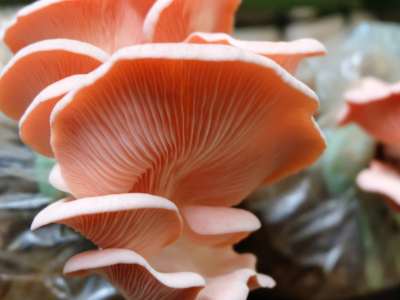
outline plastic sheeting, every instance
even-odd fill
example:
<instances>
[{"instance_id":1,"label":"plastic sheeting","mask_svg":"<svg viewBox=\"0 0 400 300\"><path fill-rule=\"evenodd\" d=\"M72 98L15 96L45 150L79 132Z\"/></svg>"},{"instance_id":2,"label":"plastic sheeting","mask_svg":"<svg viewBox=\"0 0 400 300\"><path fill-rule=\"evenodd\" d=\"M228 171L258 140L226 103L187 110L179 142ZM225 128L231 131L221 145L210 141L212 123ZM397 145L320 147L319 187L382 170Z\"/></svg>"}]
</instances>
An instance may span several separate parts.
<instances>
[{"instance_id":1,"label":"plastic sheeting","mask_svg":"<svg viewBox=\"0 0 400 300\"><path fill-rule=\"evenodd\" d=\"M0 120L0 299L5 300L35 299L46 300L66 299L71 300L96 300L117 299L117 293L115 289L99 276L92 276L85 278L71 279L63 276L63 268L66 261L75 254L86 250L93 249L93 245L82 236L67 227L57 224L46 226L32 232L30 226L35 215L43 208L57 198L47 197L40 192L39 187L50 195L55 195L49 192L47 177L42 174L50 172L42 167L47 165L42 163L33 150L26 146L19 140L18 131L18 124L1 115Z\"/></svg>"},{"instance_id":2,"label":"plastic sheeting","mask_svg":"<svg viewBox=\"0 0 400 300\"><path fill-rule=\"evenodd\" d=\"M306 299L315 300L339 299L397 286L400 282L400 229L397 216L389 209L378 195L364 193L356 187L355 176L363 168L367 167L375 146L368 136L354 125L340 129L336 128L336 117L339 110L344 104L342 96L344 91L354 86L362 78L369 75L391 82L400 80L400 25L374 22L364 23L347 32L338 34L327 42L328 52L327 57L309 59L303 63L296 75L316 90L321 102L321 107L316 119L327 136L329 148L318 162L309 168L276 184L258 189L247 199L245 206L257 214L263 222L263 229L251 236L246 242L239 246L240 249L255 252L259 259L259 271L269 273L278 283L274 293L285 296L289 299ZM266 299L264 295L270 295L270 291L257 291L258 299Z\"/></svg>"},{"instance_id":3,"label":"plastic sheeting","mask_svg":"<svg viewBox=\"0 0 400 300\"><path fill-rule=\"evenodd\" d=\"M18 123L6 117L0 113L0 300L59 300L63 299L74 300L110 300L122 299L111 285L99 276L91 276L83 278L68 278L63 275L63 268L66 260L78 253L95 247L82 236L69 228L58 224L49 225L32 232L30 226L35 215L43 208L63 195L49 186L48 179L48 174L54 162L38 155L30 148L23 144L19 137ZM4 34L4 29L16 12L16 9L0 9L0 34ZM12 55L4 43L0 43L0 69L5 65Z\"/></svg>"}]
</instances>

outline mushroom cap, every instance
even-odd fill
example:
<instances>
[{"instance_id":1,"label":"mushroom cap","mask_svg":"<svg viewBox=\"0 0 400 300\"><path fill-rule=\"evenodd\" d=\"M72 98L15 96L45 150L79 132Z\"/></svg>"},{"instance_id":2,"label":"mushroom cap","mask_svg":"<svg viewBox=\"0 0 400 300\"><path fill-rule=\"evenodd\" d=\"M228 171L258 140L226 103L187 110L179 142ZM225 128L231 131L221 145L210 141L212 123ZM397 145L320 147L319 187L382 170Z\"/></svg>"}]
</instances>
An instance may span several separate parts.
<instances>
[{"instance_id":1,"label":"mushroom cap","mask_svg":"<svg viewBox=\"0 0 400 300\"><path fill-rule=\"evenodd\" d=\"M347 103L346 108L339 114L339 124L344 125L351 122L355 122L362 127L378 141L393 145L400 147L400 134L397 129L400 125L400 82L390 85L383 82L375 78L365 78L358 87L345 93L344 97Z\"/></svg>"},{"instance_id":2,"label":"mushroom cap","mask_svg":"<svg viewBox=\"0 0 400 300\"><path fill-rule=\"evenodd\" d=\"M57 189L71 194L71 192L68 186L62 176L60 166L57 162L52 169L49 176L49 182L53 187Z\"/></svg>"},{"instance_id":3,"label":"mushroom cap","mask_svg":"<svg viewBox=\"0 0 400 300\"><path fill-rule=\"evenodd\" d=\"M203 290L202 289L195 300L243 300L247 299L249 291L260 287L267 288L271 288L275 286L274 280L268 276L262 274L258 274L254 271L250 269L241 269L232 273L225 275L209 279L206 279L206 286Z\"/></svg>"},{"instance_id":4,"label":"mushroom cap","mask_svg":"<svg viewBox=\"0 0 400 300\"><path fill-rule=\"evenodd\" d=\"M100 274L102 276L119 290L127 300L145 300L149 299L166 300L174 299L187 300L194 300L200 290L204 287L205 283L204 279L197 274L185 272L177 273L160 273L154 270L146 261L146 260L134 252L123 249L108 249L104 250L88 251L77 255L70 259L65 266L64 273L68 276L74 277L79 276L85 276L94 273Z\"/></svg>"},{"instance_id":5,"label":"mushroom cap","mask_svg":"<svg viewBox=\"0 0 400 300\"><path fill-rule=\"evenodd\" d=\"M199 274L204 278L212 278L226 275L241 269L248 269L255 270L256 258L253 254L239 254L234 251L232 246L219 247L209 246L201 246L197 245L182 236L179 240L159 251L149 262L158 272L193 272Z\"/></svg>"},{"instance_id":6,"label":"mushroom cap","mask_svg":"<svg viewBox=\"0 0 400 300\"><path fill-rule=\"evenodd\" d=\"M302 39L290 42L270 42L248 41L241 41L233 38L226 34L220 33L209 33L197 32L190 35L185 41L185 43L208 44L223 44L238 47L267 57L273 60L290 73L294 75L298 65L303 58L324 55L326 54L326 49L319 41L312 39Z\"/></svg>"},{"instance_id":7,"label":"mushroom cap","mask_svg":"<svg viewBox=\"0 0 400 300\"><path fill-rule=\"evenodd\" d=\"M25 7L19 11L16 17L5 32L4 41L14 53L27 46L33 43L44 40L62 38L82 41L93 45L111 54L117 50L124 47L141 43L142 39L142 30L143 22L148 11L156 0L143 0L139 1L125 0L45 0L41 0Z\"/></svg>"},{"instance_id":8,"label":"mushroom cap","mask_svg":"<svg viewBox=\"0 0 400 300\"><path fill-rule=\"evenodd\" d=\"M239 5L242 0L220 0L216 1L212 0L157 0L149 11L144 22L143 29L143 41L146 43L171 43L182 42L192 33L197 31L206 32L216 32L231 33L234 23L234 14Z\"/></svg>"},{"instance_id":9,"label":"mushroom cap","mask_svg":"<svg viewBox=\"0 0 400 300\"><path fill-rule=\"evenodd\" d=\"M20 119L28 107L37 95L45 88L51 84L70 76L80 74L86 74L97 68L109 58L108 54L98 48L88 44L77 41L57 39L59 40L47 40L33 44L19 51L4 68L0 75L0 109L8 116L16 120Z\"/></svg>"},{"instance_id":10,"label":"mushroom cap","mask_svg":"<svg viewBox=\"0 0 400 300\"><path fill-rule=\"evenodd\" d=\"M177 208L172 202L159 197L143 194L121 194L75 200L67 199L61 200L41 211L35 218L32 224L32 230L50 223L59 223L64 224L80 232L102 249L113 248L120 248L132 250L144 257L149 258L156 254L159 250L175 241L180 237L182 228L182 221Z\"/></svg>"},{"instance_id":11,"label":"mushroom cap","mask_svg":"<svg viewBox=\"0 0 400 300\"><path fill-rule=\"evenodd\" d=\"M20 120L19 126L21 139L39 153L48 157L54 157L50 142L51 131L50 124L50 116L54 107L58 102L64 96L79 82L83 79L85 75L74 75L55 82L43 90L38 95L29 106Z\"/></svg>"},{"instance_id":12,"label":"mushroom cap","mask_svg":"<svg viewBox=\"0 0 400 300\"><path fill-rule=\"evenodd\" d=\"M274 182L311 164L321 155L327 145L312 116L318 105L317 95L271 60L238 48L222 45L177 44L148 44L121 49L106 63L85 78L81 84L63 98L55 107L51 116L52 130L52 146L62 171L63 176L71 190L78 198L131 192L148 193L164 197L180 205L231 206L238 203L260 184Z\"/></svg>"},{"instance_id":13,"label":"mushroom cap","mask_svg":"<svg viewBox=\"0 0 400 300\"><path fill-rule=\"evenodd\" d=\"M196 245L182 237L175 243L163 249L150 260L150 264L157 270L161 272L195 272L202 276L206 281L206 288L200 292L196 300L243 300L247 299L249 289L253 289L261 287L273 287L275 283L269 276L255 273L255 266L256 260L254 256L250 254L238 254L234 252L232 247L220 247L200 246Z\"/></svg>"},{"instance_id":14,"label":"mushroom cap","mask_svg":"<svg viewBox=\"0 0 400 300\"><path fill-rule=\"evenodd\" d=\"M357 183L360 188L365 191L370 192L377 193L383 195L386 200L388 200L389 205L396 210L400 212L400 174L395 169L388 165L377 161L372 161L369 169L362 170L357 177Z\"/></svg>"},{"instance_id":15,"label":"mushroom cap","mask_svg":"<svg viewBox=\"0 0 400 300\"><path fill-rule=\"evenodd\" d=\"M247 237L250 233L260 228L261 224L255 215L249 212L241 209L221 207L195 206L185 206L180 209L185 224L184 229L183 236L194 243L201 245L224 246L232 245Z\"/></svg>"}]
</instances>

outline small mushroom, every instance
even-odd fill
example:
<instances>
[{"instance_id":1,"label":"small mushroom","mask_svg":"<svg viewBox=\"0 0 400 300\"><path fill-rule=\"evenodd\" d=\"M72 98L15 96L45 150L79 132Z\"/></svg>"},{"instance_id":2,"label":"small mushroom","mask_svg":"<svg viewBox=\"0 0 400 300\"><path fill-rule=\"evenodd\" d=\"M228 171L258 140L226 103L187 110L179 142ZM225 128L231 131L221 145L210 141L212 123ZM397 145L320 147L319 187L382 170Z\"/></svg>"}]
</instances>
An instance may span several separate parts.
<instances>
[{"instance_id":1,"label":"small mushroom","mask_svg":"<svg viewBox=\"0 0 400 300\"><path fill-rule=\"evenodd\" d=\"M383 196L387 201L390 206L397 211L400 212L400 176L399 171L387 164L385 164L379 161L372 161L369 168L361 171L357 177L357 183L359 187L363 190L368 192L377 193Z\"/></svg>"},{"instance_id":2,"label":"small mushroom","mask_svg":"<svg viewBox=\"0 0 400 300\"><path fill-rule=\"evenodd\" d=\"M141 43L142 41L142 34L141 30L143 23L148 11L156 0L142 0L138 1L126 0L46 0L41 0L25 7L19 11L15 19L5 32L4 41L14 53L31 44L39 41L59 38L77 40L91 44L101 49L110 54L121 48Z\"/></svg>"},{"instance_id":3,"label":"small mushroom","mask_svg":"<svg viewBox=\"0 0 400 300\"><path fill-rule=\"evenodd\" d=\"M361 82L360 86L347 92L344 96L347 103L346 107L341 113L339 117L339 124L344 125L353 122L357 123L377 140L386 144L400 146L400 82L389 85L375 78L366 78Z\"/></svg>"},{"instance_id":4,"label":"small mushroom","mask_svg":"<svg viewBox=\"0 0 400 300\"><path fill-rule=\"evenodd\" d=\"M177 44L148 44L121 49L108 61L95 71L88 75L82 83L63 98L55 107L51 116L52 132L52 146L67 185L78 198L133 192L157 195L170 200L179 205L231 206L237 204L259 185L274 182L311 164L319 157L325 148L325 139L311 116L318 106L317 96L307 87L297 80L268 58L234 47L223 45Z\"/></svg>"},{"instance_id":5,"label":"small mushroom","mask_svg":"<svg viewBox=\"0 0 400 300\"><path fill-rule=\"evenodd\" d=\"M70 259L65 266L64 271L66 275L71 277L84 276L94 273L99 274L117 288L127 300L146 300L150 299L165 300L175 299L184 300L195 300L198 293L204 287L205 283L204 279L198 274L186 272L174 273L160 273L156 271L148 264L144 258L132 251L123 249L105 249L107 250L90 251L79 254Z\"/></svg>"},{"instance_id":6,"label":"small mushroom","mask_svg":"<svg viewBox=\"0 0 400 300\"><path fill-rule=\"evenodd\" d=\"M19 51L4 68L0 75L0 109L8 116L16 120L20 119L30 104L39 93L48 86L60 80L73 75L82 74L86 74L97 68L109 58L108 54L98 48L88 44L71 40L47 40L33 44Z\"/></svg>"},{"instance_id":7,"label":"small mushroom","mask_svg":"<svg viewBox=\"0 0 400 300\"><path fill-rule=\"evenodd\" d=\"M48 157L54 157L50 142L51 131L50 124L50 116L53 109L56 104L83 79L85 75L75 75L63 79L50 85L41 92L38 95L29 106L20 120L19 126L20 128L20 135L23 142L35 149L39 153Z\"/></svg>"},{"instance_id":8,"label":"small mushroom","mask_svg":"<svg viewBox=\"0 0 400 300\"><path fill-rule=\"evenodd\" d=\"M126 194L122 195L113 195L75 200L70 198L59 201L41 211L33 221L32 230L51 223L61 223L73 228L81 233L101 248L105 249L112 248L128 249L136 252L147 259L155 255L159 250L175 241L180 237L182 229L182 221L177 208L172 202L159 197L143 194Z\"/></svg>"},{"instance_id":9,"label":"small mushroom","mask_svg":"<svg viewBox=\"0 0 400 300\"><path fill-rule=\"evenodd\" d=\"M235 244L248 236L252 232L260 228L261 224L257 218L251 213L241 209L221 207L217 207L197 206L194 205L190 206L185 206L180 209L185 225L183 235L189 240L197 244L201 245L226 246Z\"/></svg>"},{"instance_id":10,"label":"small mushroom","mask_svg":"<svg viewBox=\"0 0 400 300\"><path fill-rule=\"evenodd\" d=\"M244 49L264 56L272 59L291 74L294 75L295 72L301 60L307 57L326 55L326 48L318 41L311 39L302 39L290 42L266 42L240 41L233 38L226 34L218 33L205 33L197 32L190 35L185 41L186 43L207 44L222 44L229 45Z\"/></svg>"},{"instance_id":11,"label":"small mushroom","mask_svg":"<svg viewBox=\"0 0 400 300\"><path fill-rule=\"evenodd\" d=\"M234 23L234 14L242 0L220 0L216 1L212 0L157 0L149 11L144 22L143 29L143 41L146 43L171 43L182 42L192 33L197 31L206 32L214 32L231 33Z\"/></svg>"}]
</instances>

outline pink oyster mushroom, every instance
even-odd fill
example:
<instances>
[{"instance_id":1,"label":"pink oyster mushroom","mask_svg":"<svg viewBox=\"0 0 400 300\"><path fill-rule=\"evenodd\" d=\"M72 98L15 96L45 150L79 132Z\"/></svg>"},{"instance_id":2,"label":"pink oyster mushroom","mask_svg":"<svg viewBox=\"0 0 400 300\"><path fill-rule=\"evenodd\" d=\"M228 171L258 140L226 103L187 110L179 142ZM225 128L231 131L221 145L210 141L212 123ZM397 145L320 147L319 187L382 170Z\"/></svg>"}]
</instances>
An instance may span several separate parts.
<instances>
[{"instance_id":1,"label":"pink oyster mushroom","mask_svg":"<svg viewBox=\"0 0 400 300\"><path fill-rule=\"evenodd\" d=\"M123 47L152 42L177 42L184 41L190 33L197 31L230 33L233 25L233 15L241 1L235 0L205 1L201 0L146 0L142 1L132 0L40 0L20 10L5 32L4 41L14 53L19 52L0 74L0 110L13 119L19 120L36 96L47 86L72 75L87 74L106 61L112 53ZM49 149L38 149L39 153L48 156L53 156ZM31 78L35 78L35 84L31 84L29 88L23 88ZM32 146L30 141L26 142Z\"/></svg>"},{"instance_id":2,"label":"pink oyster mushroom","mask_svg":"<svg viewBox=\"0 0 400 300\"><path fill-rule=\"evenodd\" d=\"M197 31L206 32L216 32L231 33L234 21L234 14L241 1L237 0L137 0L40 0L21 9L6 31L4 41L14 53L31 44L45 40L62 38L81 41L95 46L110 54L124 47L146 43L182 42L193 32Z\"/></svg>"},{"instance_id":3,"label":"pink oyster mushroom","mask_svg":"<svg viewBox=\"0 0 400 300\"><path fill-rule=\"evenodd\" d=\"M42 0L22 10L6 34L6 42L15 52L24 47L0 76L0 108L13 118L20 119L21 135L25 142L44 155L56 157L59 162L52 171L50 180L53 185L76 196L55 203L41 212L32 225L33 229L54 222L66 224L85 235L102 249L74 256L66 265L65 273L71 277L99 273L116 286L127 299L158 299L245 300L250 289L274 286L273 279L255 272L255 257L249 254L239 255L231 247L261 225L256 217L248 212L233 208L258 185L276 181L309 165L320 155L325 147L325 141L311 115L319 107L316 95L291 76L302 58L326 53L324 47L316 41L305 40L288 43L237 42L225 34L190 33L197 31L230 32L237 1L156 1L139 4L132 1L101 1L101 5L94 6L92 1L48 1ZM136 19L140 33L132 34L125 24L132 18ZM126 47L110 55L120 48L144 42L183 42L176 44L160 44ZM107 25L104 31L96 22ZM57 26L48 27L47 19ZM35 34L26 34L35 27Z\"/></svg>"},{"instance_id":4,"label":"pink oyster mushroom","mask_svg":"<svg viewBox=\"0 0 400 300\"><path fill-rule=\"evenodd\" d=\"M146 258L158 272L173 273L188 272L202 276L205 286L193 299L245 299L250 288L273 285L271 278L255 273L255 258L251 255L238 255L233 252L232 246L261 225L251 213L229 207L238 203L256 187L265 182L272 182L297 171L312 163L324 150L326 143L311 116L318 106L316 95L270 59L239 48L224 45L176 44L149 44L121 49L99 68L86 76L77 86L55 105L51 117L51 146L59 163L52 176L80 200L64 200L47 208L38 215L33 225L34 228L53 222L66 224L81 232L103 249L108 249L106 253L91 252L71 259L65 268L68 275L80 275L95 272L103 275L122 291L128 299L134 299L132 287L141 285L132 281L121 286L121 275L140 268L163 289L175 287L139 262ZM138 200L146 194L162 199L163 203L176 206L179 215L172 214L179 226L172 230L156 227L173 221L156 222L171 215L171 210L159 209L160 215L155 218L151 202ZM118 198L123 194L134 207L128 207ZM148 207L135 207L133 201L146 202ZM143 210L139 223L133 210ZM96 201L107 203L94 210ZM157 236L173 237L166 243ZM125 257L133 266L126 270ZM143 224L147 229L143 230L132 224ZM149 245L151 240L161 240L157 245ZM80 263L81 258L89 262L85 265ZM122 257L120 262L116 262L114 256ZM136 233L129 228L139 228ZM115 239L110 237L118 231ZM143 251L143 247L154 252Z\"/></svg>"},{"instance_id":5,"label":"pink oyster mushroom","mask_svg":"<svg viewBox=\"0 0 400 300\"><path fill-rule=\"evenodd\" d=\"M340 114L339 119L339 125L344 125L351 122L356 122L382 145L381 157L371 162L370 168L362 171L357 178L357 183L360 188L366 191L378 193L382 195L394 209L400 210L400 106L400 83L391 84L387 84L375 78L365 78L357 88L346 93L345 98L348 104Z\"/></svg>"}]
</instances>

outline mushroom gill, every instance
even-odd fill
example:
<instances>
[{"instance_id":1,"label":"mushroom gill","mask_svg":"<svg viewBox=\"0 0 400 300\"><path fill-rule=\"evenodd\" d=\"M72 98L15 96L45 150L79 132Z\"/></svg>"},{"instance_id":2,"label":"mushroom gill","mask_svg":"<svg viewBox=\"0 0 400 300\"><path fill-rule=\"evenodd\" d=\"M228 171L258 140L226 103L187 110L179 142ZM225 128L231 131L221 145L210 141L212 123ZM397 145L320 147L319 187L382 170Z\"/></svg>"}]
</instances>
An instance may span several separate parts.
<instances>
[{"instance_id":1,"label":"mushroom gill","mask_svg":"<svg viewBox=\"0 0 400 300\"><path fill-rule=\"evenodd\" d=\"M85 78L83 82L56 105L51 116L52 132L52 147L59 162L64 179L74 195L79 198L131 192L154 194L170 200L179 205L190 205L231 206L237 204L261 183L269 183L296 172L314 162L325 149L325 141L311 116L318 106L318 100L313 92L269 59L238 48L221 45L175 44L150 44L125 48L114 54L110 60Z\"/></svg>"}]
</instances>

